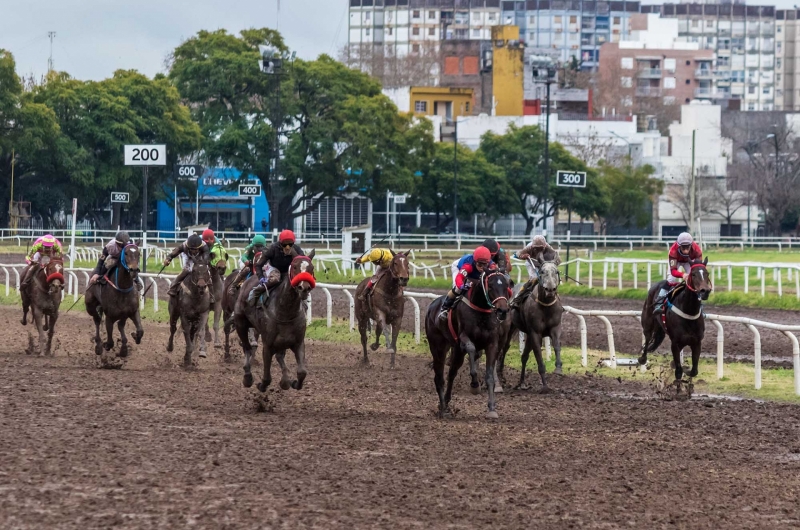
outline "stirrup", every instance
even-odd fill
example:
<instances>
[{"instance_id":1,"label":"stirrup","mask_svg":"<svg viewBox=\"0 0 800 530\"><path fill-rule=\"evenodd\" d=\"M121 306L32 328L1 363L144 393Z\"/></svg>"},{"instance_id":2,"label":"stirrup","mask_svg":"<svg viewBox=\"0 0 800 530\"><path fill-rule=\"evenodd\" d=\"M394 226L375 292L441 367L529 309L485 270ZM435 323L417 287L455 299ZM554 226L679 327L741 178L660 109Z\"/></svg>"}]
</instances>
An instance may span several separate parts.
<instances>
[{"instance_id":1,"label":"stirrup","mask_svg":"<svg viewBox=\"0 0 800 530\"><path fill-rule=\"evenodd\" d=\"M449 309L444 309L443 310L442 309L437 317L439 321L447 321L449 314Z\"/></svg>"}]
</instances>

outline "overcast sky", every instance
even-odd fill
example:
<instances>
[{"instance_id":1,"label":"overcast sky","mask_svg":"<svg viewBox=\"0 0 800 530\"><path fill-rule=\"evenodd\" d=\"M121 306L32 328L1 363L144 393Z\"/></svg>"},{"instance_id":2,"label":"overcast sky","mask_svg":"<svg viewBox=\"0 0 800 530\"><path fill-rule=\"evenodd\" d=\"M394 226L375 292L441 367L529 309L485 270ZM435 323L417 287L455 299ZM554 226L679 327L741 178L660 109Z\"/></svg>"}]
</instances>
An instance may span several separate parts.
<instances>
[{"instance_id":1,"label":"overcast sky","mask_svg":"<svg viewBox=\"0 0 800 530\"><path fill-rule=\"evenodd\" d=\"M150 76L164 70L164 57L181 42L201 30L225 29L232 33L251 27L276 27L276 21L290 48L303 58L315 58L323 52L336 56L336 51L347 39L347 0L280 0L280 21L277 16L277 0L0 0L1 25L0 32L0 48L11 50L16 60L18 73L40 75L46 72L49 49L48 31L56 31L52 53L56 70L63 70L80 79L104 79L118 69L135 69Z\"/></svg>"}]
</instances>

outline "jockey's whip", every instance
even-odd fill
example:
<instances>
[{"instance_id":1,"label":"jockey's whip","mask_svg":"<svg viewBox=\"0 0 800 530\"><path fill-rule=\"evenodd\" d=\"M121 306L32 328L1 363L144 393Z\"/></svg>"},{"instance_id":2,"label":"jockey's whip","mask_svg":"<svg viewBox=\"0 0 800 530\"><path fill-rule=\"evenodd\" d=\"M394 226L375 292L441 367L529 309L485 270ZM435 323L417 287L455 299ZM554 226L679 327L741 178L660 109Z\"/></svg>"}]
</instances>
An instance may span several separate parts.
<instances>
[{"instance_id":1,"label":"jockey's whip","mask_svg":"<svg viewBox=\"0 0 800 530\"><path fill-rule=\"evenodd\" d=\"M571 280L577 284L577 285L582 286L584 285L572 277L570 276L565 275L567 279L567 280Z\"/></svg>"},{"instance_id":2,"label":"jockey's whip","mask_svg":"<svg viewBox=\"0 0 800 530\"><path fill-rule=\"evenodd\" d=\"M360 259L364 257L364 256L378 245L385 241L389 236L390 235L385 235L381 240L376 243L373 243L370 248L361 255L358 259Z\"/></svg>"},{"instance_id":3,"label":"jockey's whip","mask_svg":"<svg viewBox=\"0 0 800 530\"><path fill-rule=\"evenodd\" d=\"M162 267L158 274L157 273L156 279L158 279L168 265L168 263L165 263ZM152 283L147 287L142 295L143 299L147 293L152 286L154 282L150 282Z\"/></svg>"},{"instance_id":4,"label":"jockey's whip","mask_svg":"<svg viewBox=\"0 0 800 530\"><path fill-rule=\"evenodd\" d=\"M78 298L67 310L65 314L69 312L72 308L74 308L77 304L84 296L88 290L94 284L90 284L87 288Z\"/></svg>"}]
</instances>

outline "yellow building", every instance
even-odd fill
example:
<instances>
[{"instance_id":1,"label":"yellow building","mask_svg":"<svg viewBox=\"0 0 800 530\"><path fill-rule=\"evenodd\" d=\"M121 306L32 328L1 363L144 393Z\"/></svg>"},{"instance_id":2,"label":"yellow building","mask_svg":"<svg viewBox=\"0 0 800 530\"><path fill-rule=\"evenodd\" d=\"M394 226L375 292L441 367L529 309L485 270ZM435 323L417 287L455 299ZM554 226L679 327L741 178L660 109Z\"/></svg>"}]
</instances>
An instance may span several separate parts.
<instances>
[{"instance_id":1,"label":"yellow building","mask_svg":"<svg viewBox=\"0 0 800 530\"><path fill-rule=\"evenodd\" d=\"M519 26L492 26L492 43L493 53L492 58L493 80L494 114L498 116L523 116L524 88L524 46L519 40Z\"/></svg>"},{"instance_id":2,"label":"yellow building","mask_svg":"<svg viewBox=\"0 0 800 530\"><path fill-rule=\"evenodd\" d=\"M437 115L450 120L463 116L472 115L474 91L470 88L426 87L410 87L410 108L415 114L420 115L432 116Z\"/></svg>"}]
</instances>

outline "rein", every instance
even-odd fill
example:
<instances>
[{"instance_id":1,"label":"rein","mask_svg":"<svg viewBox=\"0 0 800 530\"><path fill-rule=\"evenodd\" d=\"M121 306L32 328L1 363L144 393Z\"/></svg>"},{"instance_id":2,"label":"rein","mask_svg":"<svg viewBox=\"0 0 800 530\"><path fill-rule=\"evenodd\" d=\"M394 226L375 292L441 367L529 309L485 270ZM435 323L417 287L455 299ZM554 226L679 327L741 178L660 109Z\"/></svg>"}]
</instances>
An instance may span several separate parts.
<instances>
[{"instance_id":1,"label":"rein","mask_svg":"<svg viewBox=\"0 0 800 530\"><path fill-rule=\"evenodd\" d=\"M706 271L706 276L708 273L706 266L702 263L697 263L690 266L689 278L684 283L689 290L693 292L697 292L695 288L691 285L692 275L692 271L696 268L701 268ZM711 285L711 280L709 277L708 280L709 284ZM713 290L713 284L712 287Z\"/></svg>"}]
</instances>

